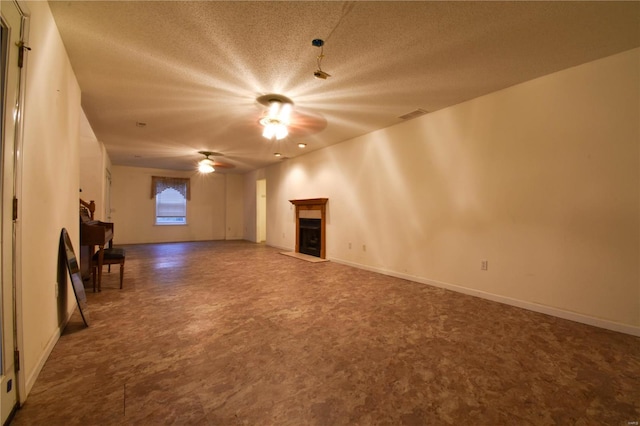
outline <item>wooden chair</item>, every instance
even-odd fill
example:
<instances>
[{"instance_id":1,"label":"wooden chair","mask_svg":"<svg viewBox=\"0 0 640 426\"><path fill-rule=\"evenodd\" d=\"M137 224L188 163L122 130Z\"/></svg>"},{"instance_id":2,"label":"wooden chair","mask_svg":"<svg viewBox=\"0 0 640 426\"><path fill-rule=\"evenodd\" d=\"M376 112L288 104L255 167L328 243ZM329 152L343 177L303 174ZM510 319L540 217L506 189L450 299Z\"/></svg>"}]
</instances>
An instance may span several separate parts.
<instances>
[{"instance_id":1,"label":"wooden chair","mask_svg":"<svg viewBox=\"0 0 640 426\"><path fill-rule=\"evenodd\" d=\"M120 289L123 289L123 281L125 258L125 250L121 248L105 248L103 251L103 259L102 266L109 265L116 264L120 264ZM93 290L96 291L96 278L98 271L98 261L99 251L96 251L92 257L91 263L93 284ZM101 291L101 284L99 281L97 291Z\"/></svg>"}]
</instances>

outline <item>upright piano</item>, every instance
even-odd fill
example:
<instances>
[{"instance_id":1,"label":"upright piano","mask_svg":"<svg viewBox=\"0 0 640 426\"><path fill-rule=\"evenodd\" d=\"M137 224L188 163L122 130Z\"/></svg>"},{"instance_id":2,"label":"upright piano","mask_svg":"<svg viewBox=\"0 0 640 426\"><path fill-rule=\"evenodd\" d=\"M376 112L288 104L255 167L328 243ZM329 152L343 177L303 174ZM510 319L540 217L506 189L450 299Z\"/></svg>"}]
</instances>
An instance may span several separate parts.
<instances>
[{"instance_id":1,"label":"upright piano","mask_svg":"<svg viewBox=\"0 0 640 426\"><path fill-rule=\"evenodd\" d=\"M95 247L98 247L98 256L97 266L98 270L97 279L98 283L97 288L101 289L101 282L102 268L104 257L104 250L105 246L112 247L112 243L114 231L114 224L109 222L102 222L97 220L93 220L93 214L81 202L80 211L80 242L81 246L87 246L89 255L89 268L91 268L91 264L95 251Z\"/></svg>"}]
</instances>

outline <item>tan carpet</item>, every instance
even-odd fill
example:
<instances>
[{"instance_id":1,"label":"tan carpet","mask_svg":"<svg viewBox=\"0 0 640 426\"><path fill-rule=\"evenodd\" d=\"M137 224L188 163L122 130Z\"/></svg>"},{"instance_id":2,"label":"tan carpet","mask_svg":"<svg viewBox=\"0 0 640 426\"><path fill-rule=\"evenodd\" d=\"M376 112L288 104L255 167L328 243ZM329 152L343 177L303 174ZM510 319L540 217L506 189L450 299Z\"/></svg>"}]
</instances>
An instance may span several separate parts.
<instances>
[{"instance_id":1,"label":"tan carpet","mask_svg":"<svg viewBox=\"0 0 640 426\"><path fill-rule=\"evenodd\" d=\"M118 272L105 273L102 294L87 293L93 325L85 329L77 312L47 361L26 403L14 420L14 425L375 425L623 425L640 420L640 339L330 262L315 264L280 255L278 250L245 242L203 242L128 246L124 290L118 290Z\"/></svg>"}]
</instances>

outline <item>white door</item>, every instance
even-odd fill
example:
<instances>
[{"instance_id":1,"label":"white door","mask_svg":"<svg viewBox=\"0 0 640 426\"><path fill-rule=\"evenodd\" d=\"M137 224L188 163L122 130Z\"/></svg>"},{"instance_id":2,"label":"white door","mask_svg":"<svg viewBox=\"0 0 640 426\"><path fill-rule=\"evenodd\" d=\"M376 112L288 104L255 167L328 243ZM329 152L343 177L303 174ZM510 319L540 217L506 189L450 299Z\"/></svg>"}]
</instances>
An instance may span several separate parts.
<instances>
[{"instance_id":1,"label":"white door","mask_svg":"<svg viewBox=\"0 0 640 426\"><path fill-rule=\"evenodd\" d=\"M266 241L266 189L266 179L256 180L256 242L260 243Z\"/></svg>"},{"instance_id":2,"label":"white door","mask_svg":"<svg viewBox=\"0 0 640 426\"><path fill-rule=\"evenodd\" d=\"M17 141L20 133L19 124L21 117L20 79L21 75L20 67L25 49L22 42L24 17L18 5L13 1L2 0L0 4L0 85L1 89L0 116L1 157L0 168L1 187L0 230L0 278L1 282L0 325L0 419L3 425L18 403L16 376L18 369L19 358L17 349L15 272L14 242L15 236L14 220L16 213L14 209L15 189L15 167L19 145Z\"/></svg>"}]
</instances>

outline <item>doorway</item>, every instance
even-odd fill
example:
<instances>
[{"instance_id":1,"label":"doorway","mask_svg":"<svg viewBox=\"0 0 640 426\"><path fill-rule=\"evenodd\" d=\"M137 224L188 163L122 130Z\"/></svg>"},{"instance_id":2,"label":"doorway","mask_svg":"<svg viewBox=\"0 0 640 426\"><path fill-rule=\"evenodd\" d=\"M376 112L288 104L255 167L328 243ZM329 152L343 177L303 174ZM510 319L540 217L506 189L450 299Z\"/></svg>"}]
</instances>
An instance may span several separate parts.
<instances>
[{"instance_id":1,"label":"doorway","mask_svg":"<svg viewBox=\"0 0 640 426\"><path fill-rule=\"evenodd\" d=\"M5 424L19 404L18 379L24 378L18 373L20 357L18 349L19 336L18 307L20 282L18 276L19 257L15 255L20 242L19 237L18 203L20 191L17 171L20 167L22 103L23 87L21 86L22 68L27 48L24 43L26 39L25 28L26 14L15 1L1 1L0 6L0 87L1 91L0 114L0 177L2 181L0 201L0 328L0 420Z\"/></svg>"},{"instance_id":2,"label":"doorway","mask_svg":"<svg viewBox=\"0 0 640 426\"><path fill-rule=\"evenodd\" d=\"M267 197L266 179L261 179L256 181L256 242L261 243L266 241L266 195Z\"/></svg>"},{"instance_id":3,"label":"doorway","mask_svg":"<svg viewBox=\"0 0 640 426\"><path fill-rule=\"evenodd\" d=\"M105 169L105 193L104 200L105 200L104 217L106 222L112 222L111 217L111 186L112 182L111 173L109 169Z\"/></svg>"}]
</instances>

